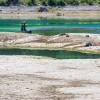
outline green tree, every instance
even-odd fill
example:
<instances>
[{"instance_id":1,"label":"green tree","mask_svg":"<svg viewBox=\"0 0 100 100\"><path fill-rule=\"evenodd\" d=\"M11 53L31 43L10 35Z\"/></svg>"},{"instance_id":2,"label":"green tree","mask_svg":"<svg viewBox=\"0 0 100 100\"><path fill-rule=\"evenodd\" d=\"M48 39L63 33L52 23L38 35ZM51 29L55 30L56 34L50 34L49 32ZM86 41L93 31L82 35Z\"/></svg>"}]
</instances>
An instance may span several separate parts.
<instances>
[{"instance_id":1,"label":"green tree","mask_svg":"<svg viewBox=\"0 0 100 100\"><path fill-rule=\"evenodd\" d=\"M7 3L8 5L13 4L14 5L18 4L19 0L7 0Z\"/></svg>"},{"instance_id":2,"label":"green tree","mask_svg":"<svg viewBox=\"0 0 100 100\"><path fill-rule=\"evenodd\" d=\"M20 4L25 5L32 5L32 0L19 0Z\"/></svg>"},{"instance_id":3,"label":"green tree","mask_svg":"<svg viewBox=\"0 0 100 100\"><path fill-rule=\"evenodd\" d=\"M85 4L92 5L97 2L94 0L81 0L80 3Z\"/></svg>"},{"instance_id":4,"label":"green tree","mask_svg":"<svg viewBox=\"0 0 100 100\"><path fill-rule=\"evenodd\" d=\"M36 0L31 0L32 5L36 5Z\"/></svg>"},{"instance_id":5,"label":"green tree","mask_svg":"<svg viewBox=\"0 0 100 100\"><path fill-rule=\"evenodd\" d=\"M8 5L14 4L13 5L19 4L26 5L38 5L38 4L46 6L48 5L51 6L60 6L71 5L75 5L84 4L93 5L95 3L100 4L100 0L0 0L0 5L5 5L3 6Z\"/></svg>"},{"instance_id":6,"label":"green tree","mask_svg":"<svg viewBox=\"0 0 100 100\"><path fill-rule=\"evenodd\" d=\"M55 1L57 2L57 6L65 6L66 4L64 0L58 0L60 1Z\"/></svg>"},{"instance_id":7,"label":"green tree","mask_svg":"<svg viewBox=\"0 0 100 100\"><path fill-rule=\"evenodd\" d=\"M67 0L67 2L66 3L70 5L79 5L79 0Z\"/></svg>"},{"instance_id":8,"label":"green tree","mask_svg":"<svg viewBox=\"0 0 100 100\"><path fill-rule=\"evenodd\" d=\"M42 2L41 0L41 4L44 6L47 6L48 5L48 1L47 0L43 0Z\"/></svg>"},{"instance_id":9,"label":"green tree","mask_svg":"<svg viewBox=\"0 0 100 100\"><path fill-rule=\"evenodd\" d=\"M7 4L7 0L0 0L0 6L5 6Z\"/></svg>"},{"instance_id":10,"label":"green tree","mask_svg":"<svg viewBox=\"0 0 100 100\"><path fill-rule=\"evenodd\" d=\"M48 0L48 5L52 6L56 6L56 0Z\"/></svg>"}]
</instances>

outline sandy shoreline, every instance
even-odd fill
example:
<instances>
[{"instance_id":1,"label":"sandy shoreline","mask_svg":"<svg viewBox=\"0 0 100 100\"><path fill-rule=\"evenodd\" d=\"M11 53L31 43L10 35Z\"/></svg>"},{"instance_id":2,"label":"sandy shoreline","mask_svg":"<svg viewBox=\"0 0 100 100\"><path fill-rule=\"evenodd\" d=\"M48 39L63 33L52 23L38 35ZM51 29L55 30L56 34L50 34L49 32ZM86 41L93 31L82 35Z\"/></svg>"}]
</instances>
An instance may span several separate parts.
<instances>
[{"instance_id":1,"label":"sandy shoreline","mask_svg":"<svg viewBox=\"0 0 100 100\"><path fill-rule=\"evenodd\" d=\"M64 100L99 100L100 98L100 88L99 90L100 84L100 77L99 79L100 74L99 70L100 66L100 59L96 59L82 60L78 59L78 60L71 59L67 60L62 60L44 59L46 58L38 59L31 56L0 56L0 100L12 100L10 99L17 100Z\"/></svg>"}]
</instances>

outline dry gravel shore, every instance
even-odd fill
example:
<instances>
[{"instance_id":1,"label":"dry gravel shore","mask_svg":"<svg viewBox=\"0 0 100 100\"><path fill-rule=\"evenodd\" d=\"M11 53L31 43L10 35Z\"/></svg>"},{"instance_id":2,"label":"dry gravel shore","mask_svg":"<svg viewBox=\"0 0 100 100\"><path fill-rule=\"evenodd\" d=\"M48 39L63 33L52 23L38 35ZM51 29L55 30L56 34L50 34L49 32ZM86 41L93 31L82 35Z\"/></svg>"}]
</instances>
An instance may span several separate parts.
<instances>
[{"instance_id":1,"label":"dry gravel shore","mask_svg":"<svg viewBox=\"0 0 100 100\"><path fill-rule=\"evenodd\" d=\"M100 100L100 59L96 59L80 60L82 59L77 60L73 59L65 60L58 60L41 58L30 56L0 56L0 100Z\"/></svg>"}]
</instances>

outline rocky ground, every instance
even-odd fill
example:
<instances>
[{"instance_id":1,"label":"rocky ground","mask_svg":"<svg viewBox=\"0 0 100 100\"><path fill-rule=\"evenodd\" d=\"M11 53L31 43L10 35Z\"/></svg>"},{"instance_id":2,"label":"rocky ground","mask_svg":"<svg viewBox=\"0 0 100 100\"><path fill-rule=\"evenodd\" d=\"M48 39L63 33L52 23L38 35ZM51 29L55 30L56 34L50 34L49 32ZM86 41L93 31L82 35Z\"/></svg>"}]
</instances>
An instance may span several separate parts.
<instances>
[{"instance_id":1,"label":"rocky ground","mask_svg":"<svg viewBox=\"0 0 100 100\"><path fill-rule=\"evenodd\" d=\"M100 75L100 59L96 59L80 60L81 59L76 60L72 59L62 60L58 60L43 58L36 57L30 56L0 56L0 100L100 100Z\"/></svg>"}]
</instances>

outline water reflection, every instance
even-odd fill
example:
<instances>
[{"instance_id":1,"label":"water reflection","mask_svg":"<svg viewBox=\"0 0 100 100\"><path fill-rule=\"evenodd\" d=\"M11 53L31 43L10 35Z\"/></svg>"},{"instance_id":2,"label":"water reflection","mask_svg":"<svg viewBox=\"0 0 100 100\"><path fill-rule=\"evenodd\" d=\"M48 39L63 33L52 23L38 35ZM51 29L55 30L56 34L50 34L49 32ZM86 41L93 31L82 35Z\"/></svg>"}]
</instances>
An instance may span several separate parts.
<instances>
[{"instance_id":1,"label":"water reflection","mask_svg":"<svg viewBox=\"0 0 100 100\"><path fill-rule=\"evenodd\" d=\"M74 51L59 50L42 50L36 49L38 50L34 50L30 49L32 50L28 49L8 49L4 48L6 49L2 48L0 50L0 55L28 55L39 56L50 57L60 59L91 59L100 58L100 54L90 54L82 53Z\"/></svg>"}]
</instances>

